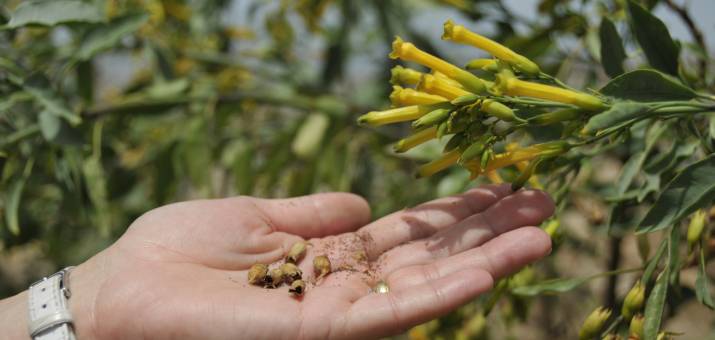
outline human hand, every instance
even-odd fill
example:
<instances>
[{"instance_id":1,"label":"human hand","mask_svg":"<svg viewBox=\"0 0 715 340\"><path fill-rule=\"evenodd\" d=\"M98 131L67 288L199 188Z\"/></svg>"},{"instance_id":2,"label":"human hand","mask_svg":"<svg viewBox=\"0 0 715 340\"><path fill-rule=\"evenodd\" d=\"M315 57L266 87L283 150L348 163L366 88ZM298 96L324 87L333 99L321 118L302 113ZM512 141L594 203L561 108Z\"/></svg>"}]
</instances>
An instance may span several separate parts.
<instances>
[{"instance_id":1,"label":"human hand","mask_svg":"<svg viewBox=\"0 0 715 340\"><path fill-rule=\"evenodd\" d=\"M554 207L547 195L538 191L522 190L512 194L508 185L479 187L460 195L436 200L392 214L366 225L370 218L369 207L363 199L351 194L330 193L287 199L270 200L244 197L176 203L153 210L136 220L116 243L75 269L71 277L71 288L74 292L71 303L79 339L156 339L179 338L185 339L374 338L401 332L413 326L445 314L490 289L494 281L550 253L550 239L542 230L533 227L552 214ZM300 265L309 287L302 298L293 298L286 288L268 289L247 284L247 269L254 264L279 262L293 243L305 239L312 243ZM316 282L312 267L312 257L327 254L332 263L333 273ZM369 289L383 279L391 289L387 294L371 293Z\"/></svg>"}]
</instances>

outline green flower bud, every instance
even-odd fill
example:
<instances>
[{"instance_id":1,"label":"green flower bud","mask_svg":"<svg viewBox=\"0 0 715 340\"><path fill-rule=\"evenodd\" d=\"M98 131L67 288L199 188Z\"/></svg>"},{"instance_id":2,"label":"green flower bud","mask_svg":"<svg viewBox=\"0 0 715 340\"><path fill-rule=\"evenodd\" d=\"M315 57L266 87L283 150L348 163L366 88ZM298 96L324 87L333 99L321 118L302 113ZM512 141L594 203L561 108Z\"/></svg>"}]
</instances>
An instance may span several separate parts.
<instances>
[{"instance_id":1,"label":"green flower bud","mask_svg":"<svg viewBox=\"0 0 715 340\"><path fill-rule=\"evenodd\" d=\"M689 249L693 249L697 244L700 240L707 222L707 213L702 209L696 211L692 216L690 222L687 233L687 240Z\"/></svg>"},{"instance_id":2,"label":"green flower bud","mask_svg":"<svg viewBox=\"0 0 715 340\"><path fill-rule=\"evenodd\" d=\"M479 95L471 94L468 94L461 96L454 99L450 102L451 104L456 105L460 105L469 104L475 102L480 97Z\"/></svg>"},{"instance_id":3,"label":"green flower bud","mask_svg":"<svg viewBox=\"0 0 715 340\"><path fill-rule=\"evenodd\" d=\"M611 314L611 310L603 307L598 307L587 317L582 326L579 332L579 339L584 340L591 339L598 336Z\"/></svg>"},{"instance_id":4,"label":"green flower bud","mask_svg":"<svg viewBox=\"0 0 715 340\"><path fill-rule=\"evenodd\" d=\"M487 136L482 136L469 146L463 151L458 162L461 164L465 163L471 160L481 156L486 146L486 141L490 138Z\"/></svg>"},{"instance_id":5,"label":"green flower bud","mask_svg":"<svg viewBox=\"0 0 715 340\"><path fill-rule=\"evenodd\" d=\"M432 111L428 113L416 120L412 122L412 127L416 129L427 127L438 124L447 119L451 110L449 109L441 108Z\"/></svg>"},{"instance_id":6,"label":"green flower bud","mask_svg":"<svg viewBox=\"0 0 715 340\"><path fill-rule=\"evenodd\" d=\"M644 303L645 297L645 285L639 281L638 281L627 294L624 300L621 313L625 319L629 319L637 312L642 308Z\"/></svg>"}]
</instances>

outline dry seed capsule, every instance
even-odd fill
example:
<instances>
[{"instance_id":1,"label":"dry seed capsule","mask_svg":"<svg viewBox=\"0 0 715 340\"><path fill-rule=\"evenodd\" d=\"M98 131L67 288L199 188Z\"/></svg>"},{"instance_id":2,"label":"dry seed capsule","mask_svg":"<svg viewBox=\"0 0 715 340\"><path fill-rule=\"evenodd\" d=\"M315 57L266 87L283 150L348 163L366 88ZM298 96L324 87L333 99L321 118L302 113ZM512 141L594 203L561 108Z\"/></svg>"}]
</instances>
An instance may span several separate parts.
<instances>
[{"instance_id":1,"label":"dry seed capsule","mask_svg":"<svg viewBox=\"0 0 715 340\"><path fill-rule=\"evenodd\" d=\"M591 339L597 336L601 331L605 325L607 321L611 315L611 310L603 307L598 307L587 317L582 326L579 332L579 339L584 340Z\"/></svg>"},{"instance_id":2,"label":"dry seed capsule","mask_svg":"<svg viewBox=\"0 0 715 340\"><path fill-rule=\"evenodd\" d=\"M248 273L248 282L251 284L259 284L263 282L268 272L268 267L264 264L254 264L250 269Z\"/></svg>"},{"instance_id":3,"label":"dry seed capsule","mask_svg":"<svg viewBox=\"0 0 715 340\"><path fill-rule=\"evenodd\" d=\"M318 279L320 279L331 272L331 264L327 256L323 255L319 255L321 256L316 256L313 261L314 270L316 274Z\"/></svg>"},{"instance_id":4,"label":"dry seed capsule","mask_svg":"<svg viewBox=\"0 0 715 340\"><path fill-rule=\"evenodd\" d=\"M296 280L294 281L293 281L289 290L289 292L295 295L296 296L301 296L304 294L306 287L305 282L301 280Z\"/></svg>"},{"instance_id":5,"label":"dry seed capsule","mask_svg":"<svg viewBox=\"0 0 715 340\"><path fill-rule=\"evenodd\" d=\"M301 279L302 275L302 271L294 264L289 262L281 265L280 268L284 276L284 279L286 283L290 283Z\"/></svg>"},{"instance_id":6,"label":"dry seed capsule","mask_svg":"<svg viewBox=\"0 0 715 340\"><path fill-rule=\"evenodd\" d=\"M294 243L286 255L286 262L295 264L304 256L307 247L307 243L303 241L298 242Z\"/></svg>"},{"instance_id":7,"label":"dry seed capsule","mask_svg":"<svg viewBox=\"0 0 715 340\"><path fill-rule=\"evenodd\" d=\"M624 300L622 307L621 315L627 320L629 319L637 312L643 307L645 299L645 285L639 281L638 281L627 294Z\"/></svg>"},{"instance_id":8,"label":"dry seed capsule","mask_svg":"<svg viewBox=\"0 0 715 340\"><path fill-rule=\"evenodd\" d=\"M644 325L644 316L641 314L637 314L630 320L629 331L629 339L634 339L638 340L643 339L644 331L643 327Z\"/></svg>"},{"instance_id":9,"label":"dry seed capsule","mask_svg":"<svg viewBox=\"0 0 715 340\"><path fill-rule=\"evenodd\" d=\"M270 270L264 281L267 287L275 288L279 286L283 281L283 273L279 268L275 268L275 269Z\"/></svg>"}]
</instances>

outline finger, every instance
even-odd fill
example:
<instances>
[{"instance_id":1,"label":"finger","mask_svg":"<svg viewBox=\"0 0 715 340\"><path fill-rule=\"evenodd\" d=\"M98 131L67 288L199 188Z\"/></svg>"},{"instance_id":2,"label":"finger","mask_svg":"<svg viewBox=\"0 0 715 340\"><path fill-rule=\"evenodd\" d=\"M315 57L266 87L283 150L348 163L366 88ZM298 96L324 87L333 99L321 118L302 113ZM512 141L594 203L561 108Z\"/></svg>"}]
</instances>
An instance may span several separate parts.
<instances>
[{"instance_id":1,"label":"finger","mask_svg":"<svg viewBox=\"0 0 715 340\"><path fill-rule=\"evenodd\" d=\"M493 279L487 272L477 269L472 269L450 274L444 277L415 286L404 289L394 289L385 294L369 294L354 303L348 312L344 332L358 338L367 338L380 337L398 333L419 324L446 314L461 305L470 301L480 294L485 292L493 286Z\"/></svg>"},{"instance_id":2,"label":"finger","mask_svg":"<svg viewBox=\"0 0 715 340\"><path fill-rule=\"evenodd\" d=\"M370 208L366 201L359 196L347 193L322 193L305 196L285 199L256 199L254 204L265 222L269 224L274 230L288 233L300 236L304 238L322 237L352 231L369 222L370 218Z\"/></svg>"},{"instance_id":3,"label":"finger","mask_svg":"<svg viewBox=\"0 0 715 340\"><path fill-rule=\"evenodd\" d=\"M524 227L503 234L491 240L480 247L462 253L421 265L407 267L396 271L387 276L386 281L389 287L396 289L402 289L438 279L464 270L477 269L487 271L496 280L518 270L524 266L540 259L549 254L551 247L551 239L544 231L536 227Z\"/></svg>"},{"instance_id":4,"label":"finger","mask_svg":"<svg viewBox=\"0 0 715 340\"><path fill-rule=\"evenodd\" d=\"M383 276L402 267L430 262L434 259L446 257L474 248L503 233L521 227L531 225L537 225L553 214L554 204L547 194L541 191L523 190L502 199L481 213L472 216L458 223L450 228L445 228L427 239L397 247L383 254L381 258Z\"/></svg>"},{"instance_id":5,"label":"finger","mask_svg":"<svg viewBox=\"0 0 715 340\"><path fill-rule=\"evenodd\" d=\"M404 243L429 236L468 217L484 210L511 192L510 185L489 185L476 188L459 195L439 199L422 204L414 208L394 213L372 223L362 228L358 232L362 239L366 240L365 246L368 257L374 259L387 250Z\"/></svg>"}]
</instances>

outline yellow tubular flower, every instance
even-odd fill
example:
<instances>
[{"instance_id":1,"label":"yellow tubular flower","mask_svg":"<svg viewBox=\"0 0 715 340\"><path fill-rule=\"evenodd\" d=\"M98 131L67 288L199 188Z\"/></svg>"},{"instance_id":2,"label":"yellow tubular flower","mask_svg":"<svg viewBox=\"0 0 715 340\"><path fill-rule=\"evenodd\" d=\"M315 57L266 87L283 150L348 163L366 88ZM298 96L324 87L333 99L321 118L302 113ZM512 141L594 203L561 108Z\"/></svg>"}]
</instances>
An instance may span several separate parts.
<instances>
[{"instance_id":1,"label":"yellow tubular flower","mask_svg":"<svg viewBox=\"0 0 715 340\"><path fill-rule=\"evenodd\" d=\"M437 71L432 71L432 75L455 87L462 88L463 88L461 84L458 82L449 77L442 73Z\"/></svg>"},{"instance_id":2,"label":"yellow tubular flower","mask_svg":"<svg viewBox=\"0 0 715 340\"><path fill-rule=\"evenodd\" d=\"M603 110L607 105L597 97L588 94L543 84L523 81L513 77L499 75L497 78L497 85L504 94L512 96L522 96L538 98L562 103L571 104L589 110Z\"/></svg>"},{"instance_id":3,"label":"yellow tubular flower","mask_svg":"<svg viewBox=\"0 0 715 340\"><path fill-rule=\"evenodd\" d=\"M470 61L465 65L465 69L472 70L480 69L482 70L492 72L496 72L498 69L498 65L496 60L492 59L474 59Z\"/></svg>"},{"instance_id":4,"label":"yellow tubular flower","mask_svg":"<svg viewBox=\"0 0 715 340\"><path fill-rule=\"evenodd\" d=\"M496 42L471 31L461 25L455 25L450 19L444 23L444 31L442 39L469 45L481 49L506 62L516 68L530 75L536 75L541 72L537 64L527 58Z\"/></svg>"},{"instance_id":5,"label":"yellow tubular flower","mask_svg":"<svg viewBox=\"0 0 715 340\"><path fill-rule=\"evenodd\" d=\"M473 175L478 175L482 173L519 163L525 161L529 161L540 156L550 156L560 154L568 150L568 144L565 142L558 141L556 142L550 142L532 145L528 147L521 148L495 155L493 159L490 161L485 169L481 169L480 162L477 160L471 161L466 164L466 167L471 171Z\"/></svg>"},{"instance_id":6,"label":"yellow tubular flower","mask_svg":"<svg viewBox=\"0 0 715 340\"><path fill-rule=\"evenodd\" d=\"M393 148L395 152L402 153L400 152L405 152L416 146L433 139L437 137L437 126L432 126L432 127L425 129L410 135L396 143Z\"/></svg>"},{"instance_id":7,"label":"yellow tubular flower","mask_svg":"<svg viewBox=\"0 0 715 340\"><path fill-rule=\"evenodd\" d=\"M460 150L456 149L444 154L439 158L421 166L418 169L418 177L428 177L438 172L443 170L456 163L460 155Z\"/></svg>"},{"instance_id":8,"label":"yellow tubular flower","mask_svg":"<svg viewBox=\"0 0 715 340\"><path fill-rule=\"evenodd\" d=\"M382 111L372 111L361 116L357 119L359 124L365 124L373 126L379 126L394 123L414 120L429 112L433 111L435 108L431 105L413 105L409 106Z\"/></svg>"},{"instance_id":9,"label":"yellow tubular flower","mask_svg":"<svg viewBox=\"0 0 715 340\"><path fill-rule=\"evenodd\" d=\"M452 86L442 79L425 73L417 86L418 90L433 94L452 100L462 96L471 95L472 93L460 88ZM479 108L480 110L503 120L511 121L515 118L513 111L508 107L496 101L489 99L487 99L480 102Z\"/></svg>"},{"instance_id":10,"label":"yellow tubular flower","mask_svg":"<svg viewBox=\"0 0 715 340\"><path fill-rule=\"evenodd\" d=\"M403 67L399 65L391 68L391 76L390 83L394 85L415 85L419 82L421 77L423 73L412 69Z\"/></svg>"},{"instance_id":11,"label":"yellow tubular flower","mask_svg":"<svg viewBox=\"0 0 715 340\"><path fill-rule=\"evenodd\" d=\"M487 178L494 184L500 184L504 183L504 181L497 171L498 170L487 171L486 174Z\"/></svg>"},{"instance_id":12,"label":"yellow tubular flower","mask_svg":"<svg viewBox=\"0 0 715 340\"><path fill-rule=\"evenodd\" d=\"M446 82L442 79L429 74L424 74L421 79L417 86L418 90L433 94L452 100L462 96L473 94L463 89L453 86Z\"/></svg>"},{"instance_id":13,"label":"yellow tubular flower","mask_svg":"<svg viewBox=\"0 0 715 340\"><path fill-rule=\"evenodd\" d=\"M430 68L431 69L442 73L458 82L467 89L476 93L483 93L486 89L482 80L471 73L432 55L419 49L413 43L404 42L398 35L393 42L392 47L392 52L388 55L393 59L399 59L414 62Z\"/></svg>"},{"instance_id":14,"label":"yellow tubular flower","mask_svg":"<svg viewBox=\"0 0 715 340\"><path fill-rule=\"evenodd\" d=\"M532 175L528 180L532 187L539 189L543 189L543 187L538 179L538 175ZM517 168L520 172L524 172L529 165L529 161L522 161L515 164ZM513 151L519 148L519 144L511 142L505 146L506 151Z\"/></svg>"},{"instance_id":15,"label":"yellow tubular flower","mask_svg":"<svg viewBox=\"0 0 715 340\"><path fill-rule=\"evenodd\" d=\"M419 105L432 104L449 101L445 98L440 96L427 93L408 88L404 88L399 86L393 86L393 91L389 97L393 105L397 107L408 105Z\"/></svg>"}]
</instances>

